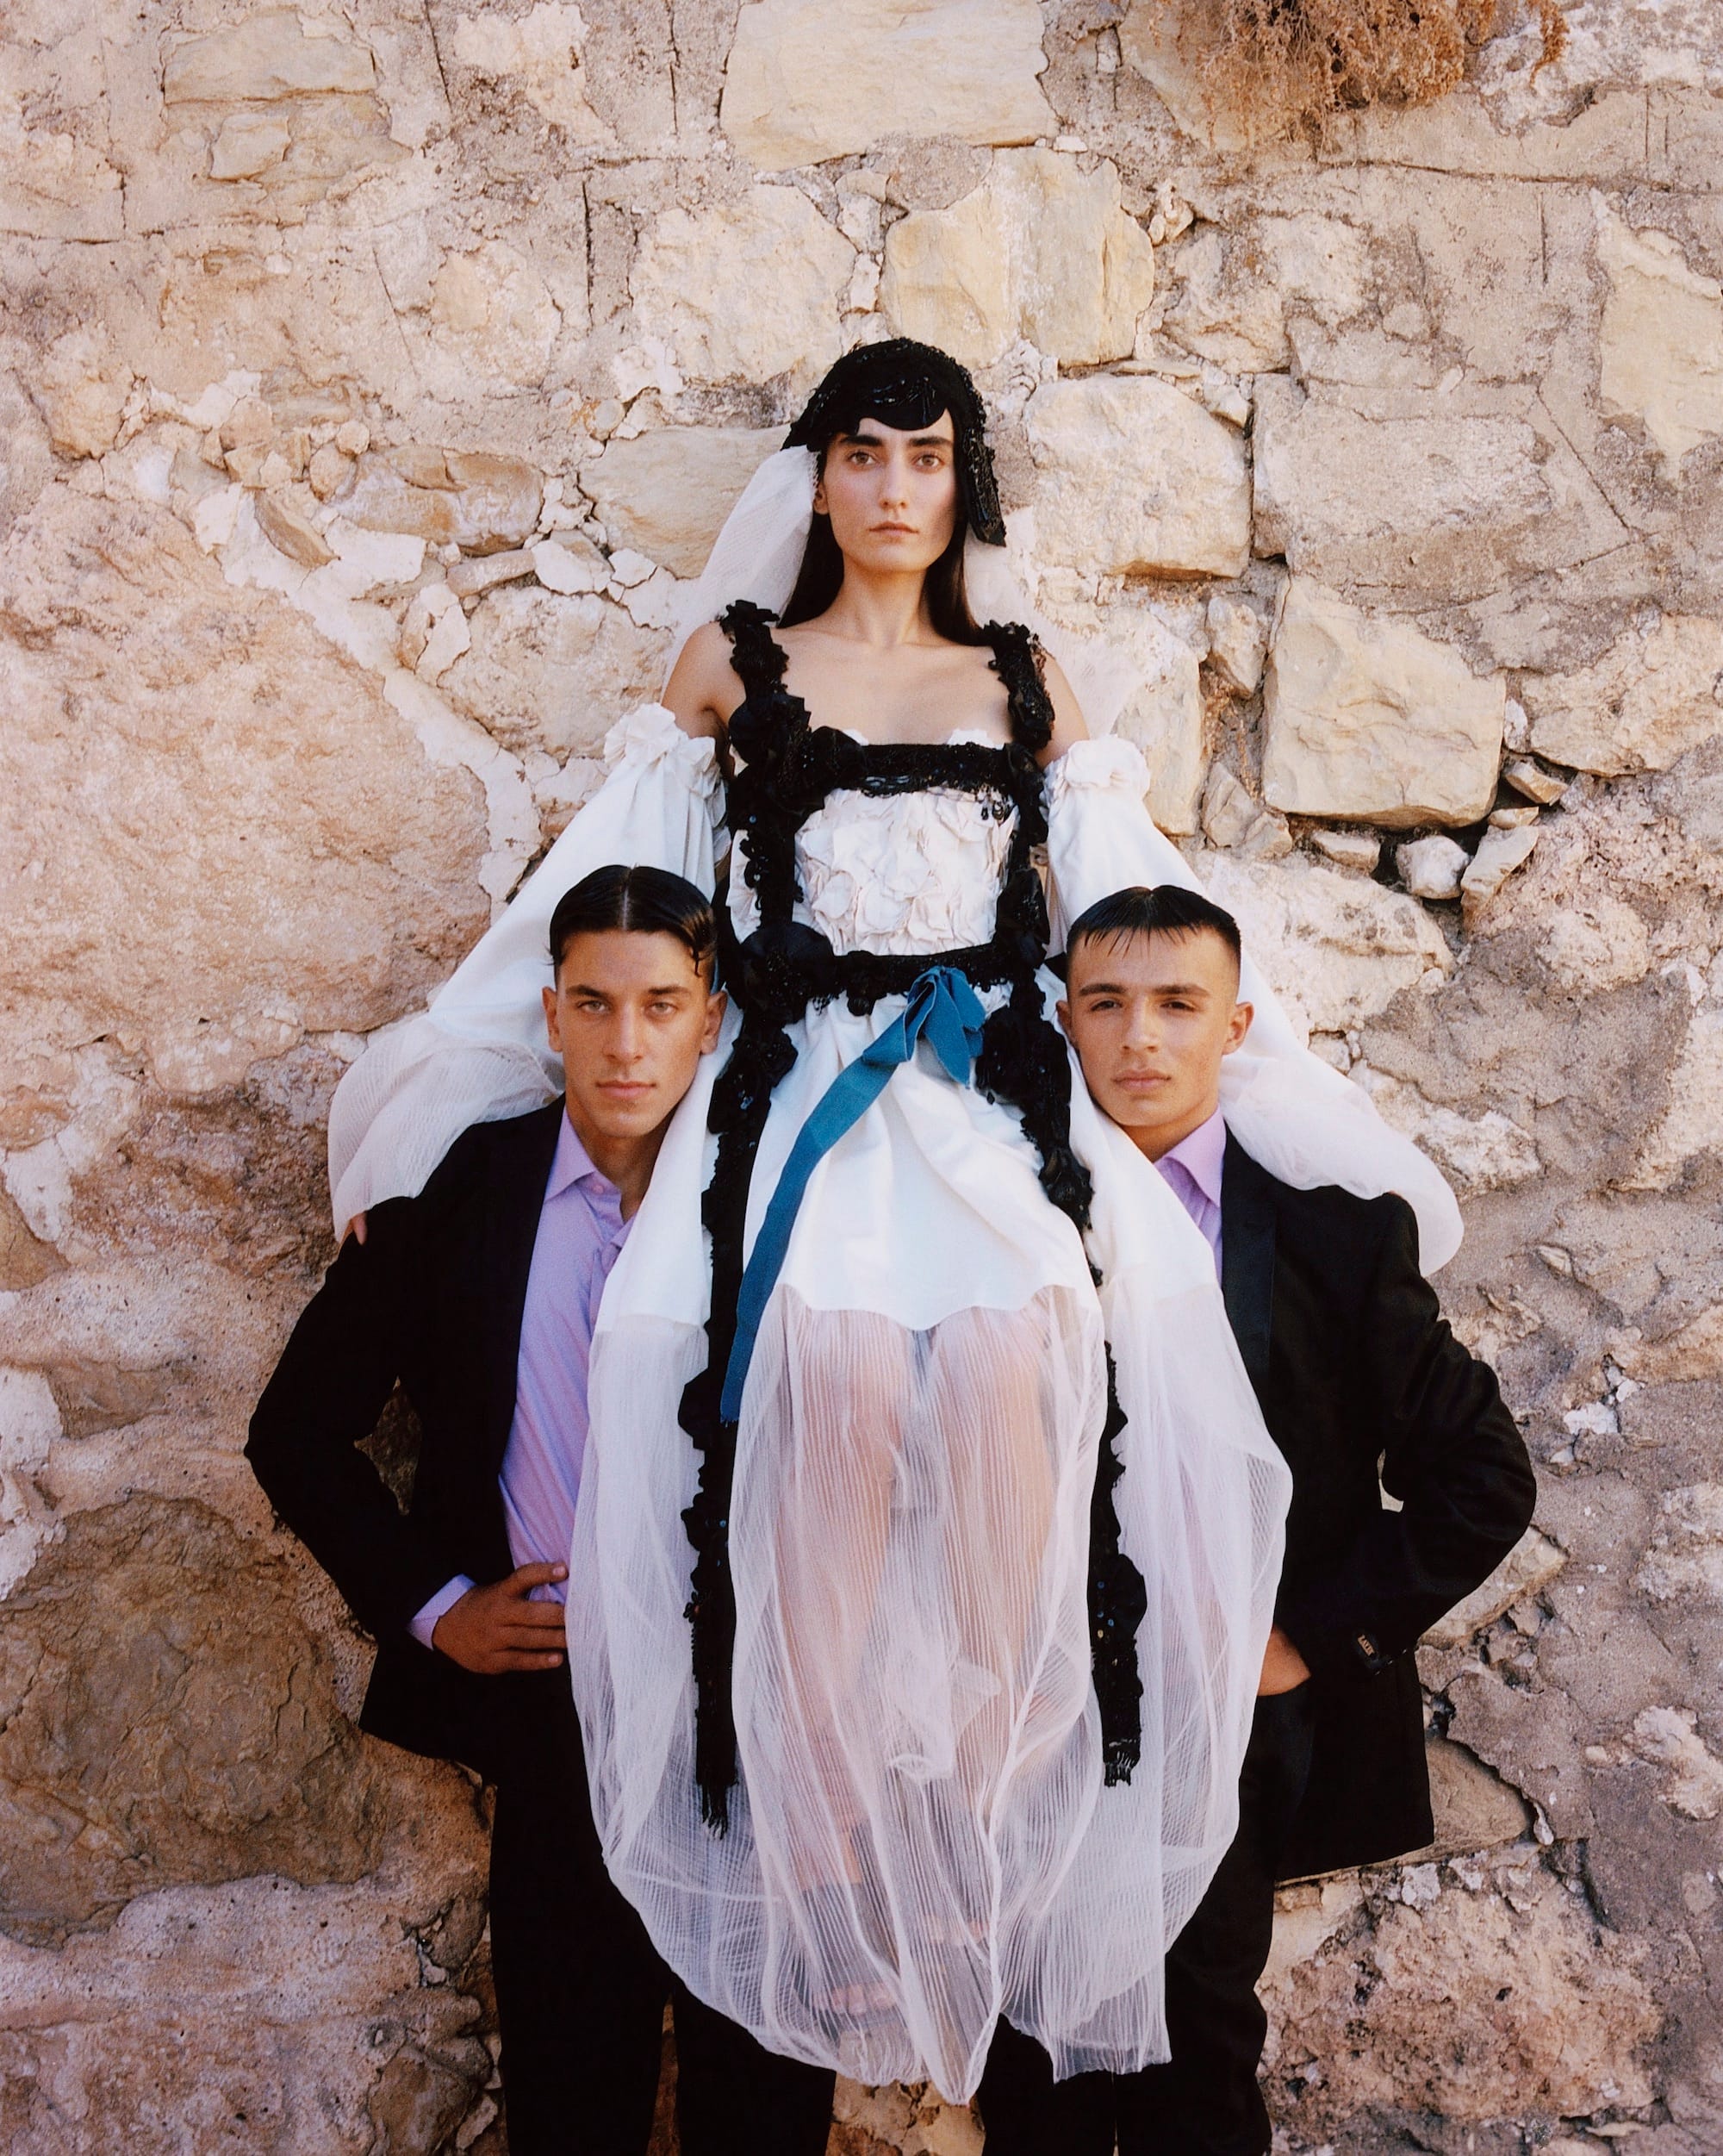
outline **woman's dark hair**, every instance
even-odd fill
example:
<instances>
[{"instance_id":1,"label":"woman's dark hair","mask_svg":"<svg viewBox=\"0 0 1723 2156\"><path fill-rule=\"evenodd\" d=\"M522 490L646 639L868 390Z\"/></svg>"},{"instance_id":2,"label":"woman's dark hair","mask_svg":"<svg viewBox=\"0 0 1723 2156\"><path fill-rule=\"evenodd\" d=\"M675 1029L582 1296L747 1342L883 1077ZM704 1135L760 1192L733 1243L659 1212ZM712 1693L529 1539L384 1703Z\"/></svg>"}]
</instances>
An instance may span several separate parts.
<instances>
[{"instance_id":1,"label":"woman's dark hair","mask_svg":"<svg viewBox=\"0 0 1723 2156\"><path fill-rule=\"evenodd\" d=\"M563 894L553 910L549 930L549 950L553 969L559 969L569 942L578 934L619 931L671 935L685 946L697 970L709 975L716 956L716 925L712 905L695 886L681 876L654 867L610 865L594 869Z\"/></svg>"},{"instance_id":2,"label":"woman's dark hair","mask_svg":"<svg viewBox=\"0 0 1723 2156\"><path fill-rule=\"evenodd\" d=\"M965 540L971 531L985 544L1004 545L1005 537L981 400L967 370L938 349L906 339L894 339L854 349L833 365L788 432L786 445L816 451L821 467L832 440L855 432L868 417L899 430L924 429L949 412L952 423L960 513L951 540L926 573L924 592L930 620L936 632L950 642L972 645L984 641L967 601L964 569ZM827 517L816 513L793 592L779 619L784 626L824 614L835 600L843 582L843 561Z\"/></svg>"},{"instance_id":3,"label":"woman's dark hair","mask_svg":"<svg viewBox=\"0 0 1723 2156\"><path fill-rule=\"evenodd\" d=\"M1181 886L1165 884L1156 887L1128 887L1108 895L1085 910L1071 925L1067 940L1066 962L1079 942L1104 938L1117 941L1137 934L1187 935L1209 932L1219 937L1238 963L1241 956L1241 938L1234 917L1202 894Z\"/></svg>"}]
</instances>

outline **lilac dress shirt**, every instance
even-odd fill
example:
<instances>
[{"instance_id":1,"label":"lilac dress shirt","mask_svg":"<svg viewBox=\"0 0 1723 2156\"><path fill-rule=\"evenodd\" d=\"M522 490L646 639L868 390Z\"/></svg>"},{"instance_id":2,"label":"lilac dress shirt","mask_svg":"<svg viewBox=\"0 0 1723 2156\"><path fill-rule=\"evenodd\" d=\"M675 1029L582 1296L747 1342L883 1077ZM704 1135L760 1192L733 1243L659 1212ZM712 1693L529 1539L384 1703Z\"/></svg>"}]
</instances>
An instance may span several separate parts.
<instances>
[{"instance_id":1,"label":"lilac dress shirt","mask_svg":"<svg viewBox=\"0 0 1723 2156\"><path fill-rule=\"evenodd\" d=\"M1217 1280L1222 1274L1222 1192L1226 1130L1222 1112L1218 1110L1155 1162L1160 1173L1206 1238L1213 1253Z\"/></svg>"},{"instance_id":2,"label":"lilac dress shirt","mask_svg":"<svg viewBox=\"0 0 1723 2156\"><path fill-rule=\"evenodd\" d=\"M603 1287L629 1231L617 1187L595 1169L564 1114L544 1194L525 1299L518 1362L515 1410L499 1480L513 1564L568 1562L588 1430L588 1380L592 1337ZM453 1578L417 1612L408 1626L413 1636L428 1649L438 1618L474 1585L463 1575ZM534 1598L564 1600L565 1587L556 1583L534 1590Z\"/></svg>"}]
</instances>

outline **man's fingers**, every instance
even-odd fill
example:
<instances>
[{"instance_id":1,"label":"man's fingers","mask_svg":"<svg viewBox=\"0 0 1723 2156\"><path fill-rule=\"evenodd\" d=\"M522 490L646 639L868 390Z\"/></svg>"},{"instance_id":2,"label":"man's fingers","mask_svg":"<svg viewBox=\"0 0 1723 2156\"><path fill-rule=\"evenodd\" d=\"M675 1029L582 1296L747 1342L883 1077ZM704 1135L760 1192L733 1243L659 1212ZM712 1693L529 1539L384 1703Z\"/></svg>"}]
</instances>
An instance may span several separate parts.
<instances>
[{"instance_id":1,"label":"man's fingers","mask_svg":"<svg viewBox=\"0 0 1723 2156\"><path fill-rule=\"evenodd\" d=\"M518 1623L507 1618L501 1619L486 1629L487 1644L501 1648L513 1648L536 1651L563 1643L563 1633L561 1612L558 1609L552 1622Z\"/></svg>"},{"instance_id":2,"label":"man's fingers","mask_svg":"<svg viewBox=\"0 0 1723 2156\"><path fill-rule=\"evenodd\" d=\"M534 1562L518 1567L502 1584L512 1592L526 1592L541 1586L560 1582L567 1578L567 1566L560 1563Z\"/></svg>"},{"instance_id":3,"label":"man's fingers","mask_svg":"<svg viewBox=\"0 0 1723 2156\"><path fill-rule=\"evenodd\" d=\"M558 1653L529 1652L516 1649L497 1648L486 1658L487 1667L484 1673L510 1673L559 1667L565 1657Z\"/></svg>"}]
</instances>

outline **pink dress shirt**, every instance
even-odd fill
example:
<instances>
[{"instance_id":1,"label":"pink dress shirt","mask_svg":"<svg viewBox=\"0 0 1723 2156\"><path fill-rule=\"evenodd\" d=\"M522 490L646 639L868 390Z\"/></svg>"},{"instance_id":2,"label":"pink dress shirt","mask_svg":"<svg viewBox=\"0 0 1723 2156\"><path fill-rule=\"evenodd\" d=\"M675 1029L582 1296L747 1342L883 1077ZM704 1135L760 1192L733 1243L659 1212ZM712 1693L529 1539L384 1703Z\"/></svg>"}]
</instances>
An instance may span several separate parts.
<instances>
[{"instance_id":1,"label":"pink dress shirt","mask_svg":"<svg viewBox=\"0 0 1723 2156\"><path fill-rule=\"evenodd\" d=\"M543 1202L525 1299L518 1362L515 1411L499 1479L513 1563L568 1562L588 1430L588 1379L592 1337L603 1287L628 1233L617 1187L595 1169L564 1114ZM417 1612L408 1626L413 1636L429 1648L438 1618L474 1585L463 1574L452 1579ZM566 1599L561 1584L536 1589L535 1598Z\"/></svg>"},{"instance_id":2,"label":"pink dress shirt","mask_svg":"<svg viewBox=\"0 0 1723 2156\"><path fill-rule=\"evenodd\" d=\"M1217 1280L1222 1274L1222 1191L1226 1128L1219 1109L1156 1162L1156 1168L1206 1238L1213 1253Z\"/></svg>"}]
</instances>

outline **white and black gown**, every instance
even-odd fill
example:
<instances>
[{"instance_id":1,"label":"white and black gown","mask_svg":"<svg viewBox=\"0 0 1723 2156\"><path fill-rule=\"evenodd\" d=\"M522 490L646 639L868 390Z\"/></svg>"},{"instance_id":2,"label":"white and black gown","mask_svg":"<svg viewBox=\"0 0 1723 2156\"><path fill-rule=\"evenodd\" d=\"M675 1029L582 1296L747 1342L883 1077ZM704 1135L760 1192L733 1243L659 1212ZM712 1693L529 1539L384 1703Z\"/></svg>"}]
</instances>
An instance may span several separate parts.
<instances>
[{"instance_id":1,"label":"white and black gown","mask_svg":"<svg viewBox=\"0 0 1723 2156\"><path fill-rule=\"evenodd\" d=\"M812 721L757 608L725 616L746 697L731 722L726 1033L673 1123L599 1314L568 1607L571 1671L606 1861L669 1963L697 1994L774 2047L874 2083L928 2078L954 2100L973 2091L999 2014L1045 2045L1060 2075L1165 2058L1161 1960L1225 1852L1279 1565L1289 1480L1240 1364L1206 1243L1151 1164L1093 1108L1056 1031L1037 848L1045 844L1056 920L1125 883L1191 879L1142 809L1146 771L1129 744L1084 740L1042 772L1052 716L1025 631L988 631L1012 719L1010 745L959 732L938 746L876 746ZM604 861L650 861L710 885L721 789L712 744L687 738L661 705L638 711L612 736L613 774L426 1016L394 1031L344 1081L330 1128L338 1217L421 1181L463 1122L536 1105L561 1082L536 1020L545 923L560 893ZM1241 1135L1267 1166L1295 1181L1418 1186L1416 1160L1341 1079L1299 1050L1261 988L1270 1039L1228 1075ZM740 1276L801 1129L836 1078L933 982L970 1009L973 1068L955 1077L927 1034L811 1173L762 1311L734 1421L721 1408ZM1334 1159L1356 1119L1363 1168Z\"/></svg>"}]
</instances>

